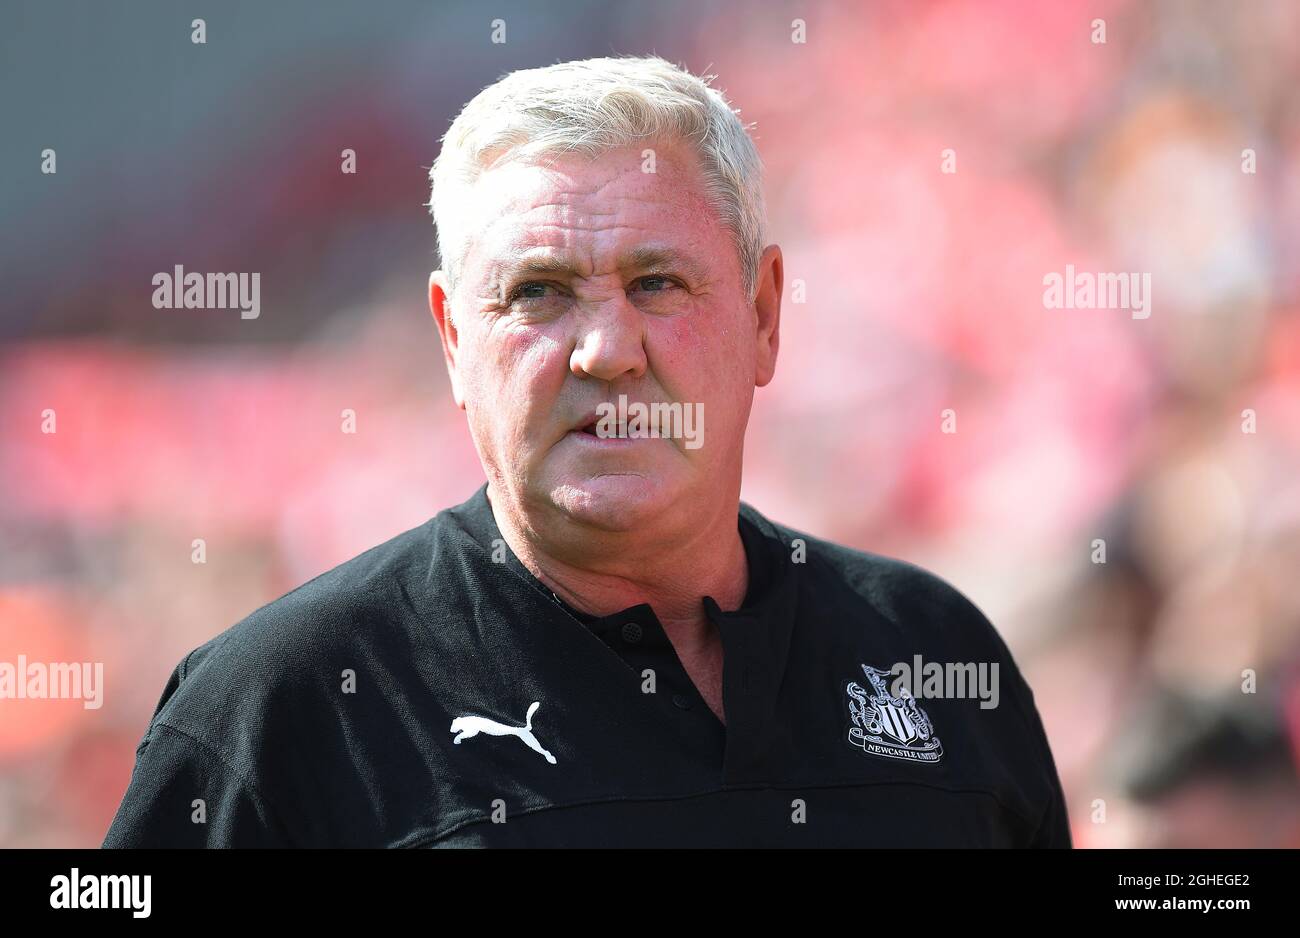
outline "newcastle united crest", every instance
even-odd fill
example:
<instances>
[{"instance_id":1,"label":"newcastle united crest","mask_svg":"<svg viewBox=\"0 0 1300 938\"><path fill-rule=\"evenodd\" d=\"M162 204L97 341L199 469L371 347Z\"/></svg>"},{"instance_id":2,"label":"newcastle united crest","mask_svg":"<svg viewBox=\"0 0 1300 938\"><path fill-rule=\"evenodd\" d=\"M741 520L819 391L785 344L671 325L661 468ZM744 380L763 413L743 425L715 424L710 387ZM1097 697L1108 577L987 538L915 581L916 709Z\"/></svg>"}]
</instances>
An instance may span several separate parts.
<instances>
[{"instance_id":1,"label":"newcastle united crest","mask_svg":"<svg viewBox=\"0 0 1300 938\"><path fill-rule=\"evenodd\" d=\"M863 664L862 669L871 688L866 690L856 682L849 682L846 687L849 711L852 722L848 735L849 742L870 754L916 762L935 763L943 757L941 744L925 711L921 709L907 687L900 688L898 696L890 695L886 682L893 672L876 669Z\"/></svg>"}]
</instances>

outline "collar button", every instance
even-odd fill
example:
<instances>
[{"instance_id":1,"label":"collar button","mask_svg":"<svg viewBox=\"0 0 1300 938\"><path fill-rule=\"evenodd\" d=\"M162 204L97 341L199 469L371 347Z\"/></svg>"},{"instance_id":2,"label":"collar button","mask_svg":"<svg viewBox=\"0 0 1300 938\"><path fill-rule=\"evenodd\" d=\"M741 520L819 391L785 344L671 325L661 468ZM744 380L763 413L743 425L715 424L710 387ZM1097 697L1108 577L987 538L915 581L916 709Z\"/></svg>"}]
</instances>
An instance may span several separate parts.
<instances>
[{"instance_id":1,"label":"collar button","mask_svg":"<svg viewBox=\"0 0 1300 938\"><path fill-rule=\"evenodd\" d=\"M624 641L630 644L635 644L640 642L643 636L643 629L636 621L629 621L624 624L621 631L621 635Z\"/></svg>"}]
</instances>

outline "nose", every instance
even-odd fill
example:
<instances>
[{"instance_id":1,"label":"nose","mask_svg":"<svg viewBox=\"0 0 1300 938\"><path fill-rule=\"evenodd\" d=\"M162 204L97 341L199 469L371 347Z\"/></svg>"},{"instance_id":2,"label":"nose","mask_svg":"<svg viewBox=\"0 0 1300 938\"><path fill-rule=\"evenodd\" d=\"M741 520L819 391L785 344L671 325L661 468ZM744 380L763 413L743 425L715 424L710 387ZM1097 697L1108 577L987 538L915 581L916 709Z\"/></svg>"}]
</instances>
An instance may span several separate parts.
<instances>
[{"instance_id":1,"label":"nose","mask_svg":"<svg viewBox=\"0 0 1300 938\"><path fill-rule=\"evenodd\" d=\"M611 382L621 377L639 378L644 375L647 367L644 320L642 314L624 296L584 311L570 362L571 371L577 376Z\"/></svg>"}]
</instances>

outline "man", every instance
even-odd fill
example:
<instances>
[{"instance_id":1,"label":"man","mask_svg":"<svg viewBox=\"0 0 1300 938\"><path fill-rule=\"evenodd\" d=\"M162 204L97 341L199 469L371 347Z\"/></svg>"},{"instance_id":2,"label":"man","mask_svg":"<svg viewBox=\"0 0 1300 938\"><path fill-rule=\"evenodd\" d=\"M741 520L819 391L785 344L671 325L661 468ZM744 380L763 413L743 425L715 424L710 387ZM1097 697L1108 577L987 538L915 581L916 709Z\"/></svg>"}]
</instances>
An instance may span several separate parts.
<instances>
[{"instance_id":1,"label":"man","mask_svg":"<svg viewBox=\"0 0 1300 938\"><path fill-rule=\"evenodd\" d=\"M489 481L471 499L289 593L185 657L167 685L105 845L443 846L481 845L1070 846L1063 795L1031 693L993 627L957 591L919 568L798 534L739 502L744 435L754 392L774 377L783 276L780 248L764 245L759 155L736 114L706 83L657 58L606 58L514 73L478 94L451 126L430 177L443 268L430 277L429 296L452 383ZM944 682L900 682L893 665L924 661L993 675L993 694L943 694Z\"/></svg>"}]
</instances>

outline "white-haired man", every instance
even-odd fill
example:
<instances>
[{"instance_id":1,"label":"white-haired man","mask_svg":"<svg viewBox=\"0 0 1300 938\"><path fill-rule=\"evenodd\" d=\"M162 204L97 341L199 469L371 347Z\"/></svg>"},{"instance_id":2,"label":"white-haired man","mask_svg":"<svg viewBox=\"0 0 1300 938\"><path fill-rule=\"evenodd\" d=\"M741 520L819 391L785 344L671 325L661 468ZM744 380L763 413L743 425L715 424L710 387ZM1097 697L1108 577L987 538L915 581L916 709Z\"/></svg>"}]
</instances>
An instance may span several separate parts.
<instances>
[{"instance_id":1,"label":"white-haired man","mask_svg":"<svg viewBox=\"0 0 1300 938\"><path fill-rule=\"evenodd\" d=\"M430 176L442 264L428 291L457 405L463 408L488 481L468 500L270 604L185 657L171 678L140 750L134 776L105 845L185 844L338 846L581 845L1070 846L1063 795L1031 693L991 624L953 588L915 566L831 544L773 523L739 500L744 436L754 392L775 375L783 278L781 249L765 243L760 158L744 126L719 92L661 58L601 58L512 73L479 94L453 122ZM897 665L925 660L945 674L992 674L993 688L900 680ZM204 824L191 822L195 798L207 805Z\"/></svg>"}]
</instances>

